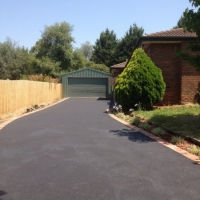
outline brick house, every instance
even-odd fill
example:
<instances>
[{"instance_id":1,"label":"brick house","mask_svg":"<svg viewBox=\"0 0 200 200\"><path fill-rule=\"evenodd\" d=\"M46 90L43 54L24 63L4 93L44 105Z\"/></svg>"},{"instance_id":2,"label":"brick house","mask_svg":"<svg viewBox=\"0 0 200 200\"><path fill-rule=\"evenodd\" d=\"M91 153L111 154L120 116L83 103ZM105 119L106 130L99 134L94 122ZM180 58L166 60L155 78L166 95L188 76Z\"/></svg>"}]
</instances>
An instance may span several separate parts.
<instances>
[{"instance_id":1,"label":"brick house","mask_svg":"<svg viewBox=\"0 0 200 200\"><path fill-rule=\"evenodd\" d=\"M195 33L184 32L183 28L177 28L179 29L174 29L166 31L157 32L140 37L140 38L135 48L142 47L146 53L152 60L158 68L159 67L162 71L163 77L166 84L166 89L165 94L163 100L158 105L165 105L182 104L190 102L194 102L196 97L197 91L200 85L200 73L192 66L187 62L180 59L177 55L176 50L179 49L185 49L188 42L194 42L198 40ZM126 62L125 68L128 62Z\"/></svg>"}]
</instances>

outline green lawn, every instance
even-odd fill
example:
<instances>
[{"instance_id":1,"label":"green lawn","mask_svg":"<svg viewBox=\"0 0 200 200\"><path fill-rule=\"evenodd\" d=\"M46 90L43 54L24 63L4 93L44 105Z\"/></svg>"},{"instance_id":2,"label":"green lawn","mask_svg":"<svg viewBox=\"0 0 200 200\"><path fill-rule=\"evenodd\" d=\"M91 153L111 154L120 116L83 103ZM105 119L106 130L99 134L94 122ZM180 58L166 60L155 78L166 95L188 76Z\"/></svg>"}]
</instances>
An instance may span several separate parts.
<instances>
[{"instance_id":1,"label":"green lawn","mask_svg":"<svg viewBox=\"0 0 200 200\"><path fill-rule=\"evenodd\" d=\"M135 111L134 114L152 122L156 123L161 126L165 127L174 131L184 134L185 136L189 136L197 139L200 140L200 108L199 104L194 106L174 106L162 108L158 108L152 111Z\"/></svg>"}]
</instances>

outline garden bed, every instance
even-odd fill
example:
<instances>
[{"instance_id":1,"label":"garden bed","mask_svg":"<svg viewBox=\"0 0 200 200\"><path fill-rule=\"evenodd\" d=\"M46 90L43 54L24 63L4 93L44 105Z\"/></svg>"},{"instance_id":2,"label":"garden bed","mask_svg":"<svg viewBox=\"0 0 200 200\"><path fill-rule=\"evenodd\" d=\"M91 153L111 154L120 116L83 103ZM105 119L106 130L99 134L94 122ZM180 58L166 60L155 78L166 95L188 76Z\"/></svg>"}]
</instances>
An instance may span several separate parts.
<instances>
[{"instance_id":1,"label":"garden bed","mask_svg":"<svg viewBox=\"0 0 200 200\"><path fill-rule=\"evenodd\" d=\"M151 111L135 111L134 114L135 115L139 117L157 125L158 126L165 127L186 137L190 137L196 139L196 140L200 140L200 106L195 104L187 104L189 105L179 106L172 106L158 107Z\"/></svg>"},{"instance_id":2,"label":"garden bed","mask_svg":"<svg viewBox=\"0 0 200 200\"><path fill-rule=\"evenodd\" d=\"M119 118L127 122L132 125L136 126L166 141L175 145L184 150L188 151L188 152L197 156L200 158L200 140L199 142L200 136L200 105L187 105L185 106L172 106L168 107L156 108L151 111L135 111L129 114L128 115L118 111L113 113Z\"/></svg>"}]
</instances>

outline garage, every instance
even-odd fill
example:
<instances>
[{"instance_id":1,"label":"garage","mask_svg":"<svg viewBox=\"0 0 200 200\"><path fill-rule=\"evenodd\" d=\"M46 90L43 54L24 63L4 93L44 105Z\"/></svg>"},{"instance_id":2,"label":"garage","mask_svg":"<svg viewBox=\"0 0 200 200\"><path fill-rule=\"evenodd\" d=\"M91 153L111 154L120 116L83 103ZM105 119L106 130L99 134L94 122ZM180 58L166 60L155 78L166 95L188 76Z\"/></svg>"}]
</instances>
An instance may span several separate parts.
<instances>
[{"instance_id":1,"label":"garage","mask_svg":"<svg viewBox=\"0 0 200 200\"><path fill-rule=\"evenodd\" d=\"M63 96L63 98L68 97L92 97L103 98L107 98L111 97L111 81L112 77L111 74L92 69L88 68L84 68L86 69L83 69L72 72L62 75Z\"/></svg>"}]
</instances>

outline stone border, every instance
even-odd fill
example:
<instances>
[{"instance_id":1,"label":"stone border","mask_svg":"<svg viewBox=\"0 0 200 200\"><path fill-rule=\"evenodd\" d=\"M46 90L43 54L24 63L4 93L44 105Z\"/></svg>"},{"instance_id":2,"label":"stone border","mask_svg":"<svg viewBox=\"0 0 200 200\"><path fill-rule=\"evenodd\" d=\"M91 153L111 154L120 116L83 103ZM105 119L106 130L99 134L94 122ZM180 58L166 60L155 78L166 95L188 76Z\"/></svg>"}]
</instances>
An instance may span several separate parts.
<instances>
[{"instance_id":1,"label":"stone border","mask_svg":"<svg viewBox=\"0 0 200 200\"><path fill-rule=\"evenodd\" d=\"M158 137L157 137L154 135L146 131L135 126L131 125L123 120L121 119L120 119L113 114L110 113L108 109L107 112L109 115L109 116L123 124L137 131L138 131L154 140L163 145L180 154L185 157L186 157L191 160L196 164L200 165L200 160L198 156L192 154L187 151L180 148L172 144L165 141Z\"/></svg>"},{"instance_id":2,"label":"stone border","mask_svg":"<svg viewBox=\"0 0 200 200\"><path fill-rule=\"evenodd\" d=\"M11 118L7 120L1 124L0 125L0 130L4 128L4 127L10 123L15 120L26 116L37 112L41 111L57 104L64 101L65 100L69 98L64 98L60 100L59 100L56 102L49 105L45 106L42 108L37 109L30 112L25 113L19 116ZM50 101L49 103L51 103Z\"/></svg>"}]
</instances>

